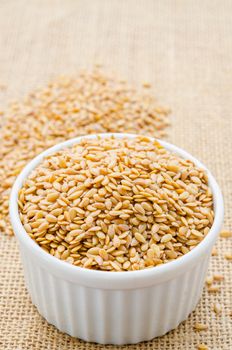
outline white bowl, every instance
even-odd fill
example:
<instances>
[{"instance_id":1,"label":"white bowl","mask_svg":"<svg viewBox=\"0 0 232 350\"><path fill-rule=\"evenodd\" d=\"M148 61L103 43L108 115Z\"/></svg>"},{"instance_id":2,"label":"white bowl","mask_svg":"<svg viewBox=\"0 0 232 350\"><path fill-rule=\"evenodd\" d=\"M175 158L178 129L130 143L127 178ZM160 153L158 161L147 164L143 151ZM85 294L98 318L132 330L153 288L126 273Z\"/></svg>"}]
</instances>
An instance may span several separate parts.
<instances>
[{"instance_id":1,"label":"white bowl","mask_svg":"<svg viewBox=\"0 0 232 350\"><path fill-rule=\"evenodd\" d=\"M201 296L211 251L221 227L223 219L223 200L221 192L215 180L208 170L199 161L183 150L164 141L159 141L166 149L192 161L199 167L204 168L207 172L213 194L215 217L213 225L208 234L201 243L190 252L178 259L163 265L148 269L128 272L111 272L92 270L74 266L58 259L47 253L36 244L25 231L19 217L17 200L19 191L24 181L34 168L41 162L43 158L54 152L79 142L83 137L79 137L59 144L45 151L32 160L24 169L16 180L11 192L10 203L10 213L11 221L15 234L18 239L27 287L33 303L48 322L54 325L60 330L69 334L87 341L105 344L122 344L135 343L151 339L162 335L178 326L180 322L184 321L195 308ZM127 137L132 138L137 135L125 134L114 134L117 138ZM95 138L97 135L90 135L83 138ZM113 134L101 134L102 138Z\"/></svg>"}]
</instances>

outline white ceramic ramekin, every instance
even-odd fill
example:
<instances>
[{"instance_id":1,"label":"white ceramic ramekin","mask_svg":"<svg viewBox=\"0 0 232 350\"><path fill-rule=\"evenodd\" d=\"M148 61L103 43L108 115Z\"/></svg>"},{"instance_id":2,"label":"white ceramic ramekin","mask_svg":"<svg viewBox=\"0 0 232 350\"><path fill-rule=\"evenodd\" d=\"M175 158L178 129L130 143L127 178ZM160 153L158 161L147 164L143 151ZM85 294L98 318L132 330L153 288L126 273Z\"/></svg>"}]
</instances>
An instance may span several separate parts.
<instances>
[{"instance_id":1,"label":"white ceramic ramekin","mask_svg":"<svg viewBox=\"0 0 232 350\"><path fill-rule=\"evenodd\" d=\"M215 218L212 228L204 240L189 253L174 261L154 268L129 272L109 272L92 270L73 266L54 257L42 250L29 236L24 229L20 221L17 202L18 192L27 176L47 155L78 142L79 137L53 147L40 154L27 165L18 177L13 187L10 200L10 211L11 221L15 234L18 239L27 287L33 303L48 322L54 325L60 330L83 340L100 343L122 344L135 343L151 339L164 334L179 325L195 308L201 296L211 251L221 227L223 216L223 201L221 192L215 180L208 170L196 159L186 152L164 141L159 141L165 148L183 157L192 160L197 166L206 169L213 194L214 202ZM126 137L135 137L135 135L125 134L114 134L117 138ZM96 134L84 137L95 138ZM101 134L102 138L111 134Z\"/></svg>"}]
</instances>

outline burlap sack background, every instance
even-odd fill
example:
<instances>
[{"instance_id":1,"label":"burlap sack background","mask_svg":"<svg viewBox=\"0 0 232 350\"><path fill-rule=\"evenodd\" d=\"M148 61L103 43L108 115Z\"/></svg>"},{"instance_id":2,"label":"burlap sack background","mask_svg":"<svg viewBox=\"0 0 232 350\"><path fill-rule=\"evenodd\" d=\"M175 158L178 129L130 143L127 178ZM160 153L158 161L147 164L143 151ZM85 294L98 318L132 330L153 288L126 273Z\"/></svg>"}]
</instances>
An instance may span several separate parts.
<instances>
[{"instance_id":1,"label":"burlap sack background","mask_svg":"<svg viewBox=\"0 0 232 350\"><path fill-rule=\"evenodd\" d=\"M0 108L10 99L21 96L34 87L42 84L60 73L75 73L81 67L91 67L94 62L102 62L110 69L134 83L141 81L152 81L154 93L164 104L171 106L173 113L169 140L200 158L214 173L223 191L225 199L225 227L232 229L232 136L232 1L223 1L141 0L81 0L54 1L50 0L33 1L25 0L15 1L1 0L0 8ZM0 350L52 349L103 349L107 346L88 344L65 335L46 323L33 306L25 289L17 246L14 238L0 237ZM223 258L223 253L232 249L231 239L218 241L219 256L211 259L211 271L218 271L224 274L225 278L220 294L212 295L205 291L196 311L176 330L160 338L153 341L127 347L131 349L179 349L195 349L200 342L206 343L210 349L230 350L232 346L232 319L230 315L232 308L232 264ZM197 321L209 324L209 331L199 333L193 332L193 324ZM216 317L211 308L214 301L219 301L223 307L222 315Z\"/></svg>"}]
</instances>

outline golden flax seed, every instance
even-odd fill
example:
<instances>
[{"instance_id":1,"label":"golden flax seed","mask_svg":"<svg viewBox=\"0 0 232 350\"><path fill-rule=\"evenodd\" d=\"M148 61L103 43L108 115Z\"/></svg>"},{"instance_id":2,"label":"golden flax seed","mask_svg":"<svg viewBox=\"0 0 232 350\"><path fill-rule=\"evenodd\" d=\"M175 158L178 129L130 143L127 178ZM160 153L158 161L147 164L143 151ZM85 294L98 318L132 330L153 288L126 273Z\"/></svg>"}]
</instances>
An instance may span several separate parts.
<instances>
[{"instance_id":1,"label":"golden flax seed","mask_svg":"<svg viewBox=\"0 0 232 350\"><path fill-rule=\"evenodd\" d=\"M224 276L221 274L217 273L216 272L213 276L214 281L218 281L219 282L224 280Z\"/></svg>"},{"instance_id":2,"label":"golden flax seed","mask_svg":"<svg viewBox=\"0 0 232 350\"><path fill-rule=\"evenodd\" d=\"M214 303L213 307L213 311L217 314L220 314L222 312L222 308L220 304L218 303Z\"/></svg>"},{"instance_id":3,"label":"golden flax seed","mask_svg":"<svg viewBox=\"0 0 232 350\"><path fill-rule=\"evenodd\" d=\"M200 350L208 350L208 346L206 344L202 343L198 345L197 349Z\"/></svg>"},{"instance_id":4,"label":"golden flax seed","mask_svg":"<svg viewBox=\"0 0 232 350\"><path fill-rule=\"evenodd\" d=\"M218 254L218 252L216 248L214 246L211 253L212 256L217 256Z\"/></svg>"},{"instance_id":5,"label":"golden flax seed","mask_svg":"<svg viewBox=\"0 0 232 350\"><path fill-rule=\"evenodd\" d=\"M232 261L232 253L228 252L226 253L225 253L224 257L226 258L224 259L228 259L226 260Z\"/></svg>"},{"instance_id":6,"label":"golden flax seed","mask_svg":"<svg viewBox=\"0 0 232 350\"><path fill-rule=\"evenodd\" d=\"M216 293L220 291L220 287L219 286L211 285L210 287L209 285L208 292L212 293Z\"/></svg>"},{"instance_id":7,"label":"golden flax seed","mask_svg":"<svg viewBox=\"0 0 232 350\"><path fill-rule=\"evenodd\" d=\"M232 236L232 232L227 230L222 230L220 233L220 237L225 238L231 238Z\"/></svg>"},{"instance_id":8,"label":"golden flax seed","mask_svg":"<svg viewBox=\"0 0 232 350\"><path fill-rule=\"evenodd\" d=\"M194 329L197 331L203 331L208 329L208 325L201 323L196 322L194 325Z\"/></svg>"}]
</instances>

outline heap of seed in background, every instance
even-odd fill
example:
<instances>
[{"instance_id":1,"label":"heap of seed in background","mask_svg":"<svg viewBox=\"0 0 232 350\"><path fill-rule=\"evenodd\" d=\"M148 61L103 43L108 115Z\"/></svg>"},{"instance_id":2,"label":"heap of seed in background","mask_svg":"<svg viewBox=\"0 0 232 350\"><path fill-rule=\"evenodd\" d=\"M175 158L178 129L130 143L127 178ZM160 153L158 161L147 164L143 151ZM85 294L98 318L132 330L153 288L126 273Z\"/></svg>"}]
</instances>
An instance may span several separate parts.
<instances>
[{"instance_id":1,"label":"heap of seed in background","mask_svg":"<svg viewBox=\"0 0 232 350\"><path fill-rule=\"evenodd\" d=\"M12 104L1 118L5 121L0 130L0 231L8 233L12 232L9 224L8 211L9 191L16 177L28 161L45 149L59 142L78 136L92 133L119 132L138 133L158 137L162 137L168 124L167 117L168 111L160 107L154 98L147 94L137 91L124 82L105 75L97 70L91 72L84 72L74 78L63 77L43 89L30 94L24 101Z\"/></svg>"},{"instance_id":2,"label":"heap of seed in background","mask_svg":"<svg viewBox=\"0 0 232 350\"><path fill-rule=\"evenodd\" d=\"M21 220L27 232L43 249L56 257L78 266L111 271L137 270L159 265L173 260L187 253L198 244L207 234L213 222L212 193L207 184L207 177L204 171L196 167L193 163L167 151L157 142L141 136L135 139L116 139L112 137L89 140L85 138L78 144L49 156L30 174L19 194L19 204Z\"/></svg>"}]
</instances>

